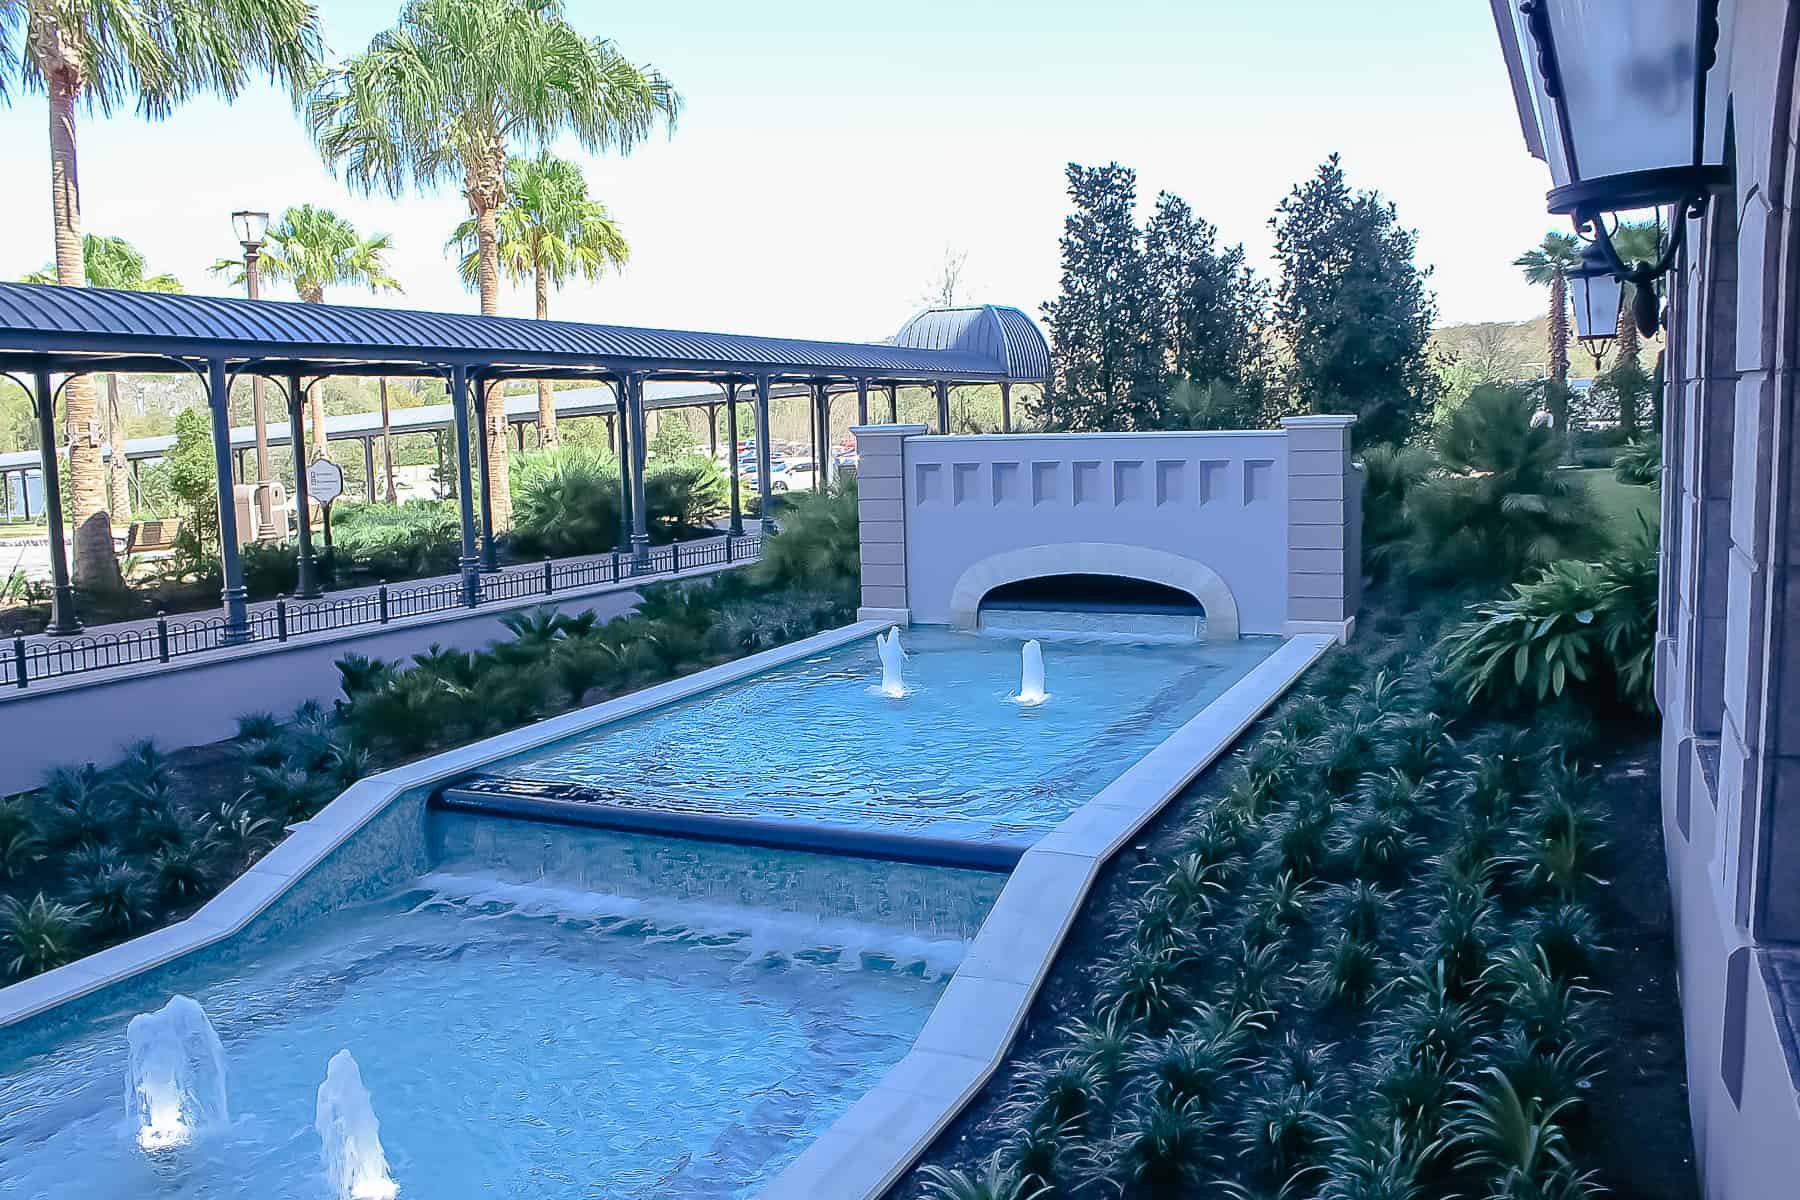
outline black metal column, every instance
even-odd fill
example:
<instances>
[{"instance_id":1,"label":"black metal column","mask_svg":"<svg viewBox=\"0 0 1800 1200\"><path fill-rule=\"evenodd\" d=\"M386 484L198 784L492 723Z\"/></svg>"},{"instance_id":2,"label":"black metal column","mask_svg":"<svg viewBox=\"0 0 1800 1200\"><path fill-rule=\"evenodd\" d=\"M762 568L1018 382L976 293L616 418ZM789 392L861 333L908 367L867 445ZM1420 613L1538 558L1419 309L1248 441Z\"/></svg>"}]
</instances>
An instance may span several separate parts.
<instances>
[{"instance_id":1,"label":"black metal column","mask_svg":"<svg viewBox=\"0 0 1800 1200\"><path fill-rule=\"evenodd\" d=\"M737 397L740 384L733 382L726 385L726 426L729 462L729 509L730 517L728 529L729 536L742 536L743 532L740 498L740 470L738 444L737 409Z\"/></svg>"},{"instance_id":2,"label":"black metal column","mask_svg":"<svg viewBox=\"0 0 1800 1200\"><path fill-rule=\"evenodd\" d=\"M56 635L72 635L83 629L76 612L65 543L54 410L55 394L48 371L37 371L34 377L36 393L35 400L40 446L40 458L52 577L52 611L47 632ZM29 480L21 473L21 489L26 498L26 512L29 517Z\"/></svg>"},{"instance_id":3,"label":"black metal column","mask_svg":"<svg viewBox=\"0 0 1800 1200\"><path fill-rule=\"evenodd\" d=\"M313 598L323 594L317 576L310 522L310 488L303 451L304 439L303 421L306 403L300 376L295 374L288 378L288 406L290 445L295 461L295 500L298 532L297 577L297 595L303 598Z\"/></svg>"},{"instance_id":4,"label":"black metal column","mask_svg":"<svg viewBox=\"0 0 1800 1200\"><path fill-rule=\"evenodd\" d=\"M764 534L772 532L771 489L772 458L770 420L770 381L768 375L757 375L755 382L756 398L755 405L758 467L760 528Z\"/></svg>"},{"instance_id":5,"label":"black metal column","mask_svg":"<svg viewBox=\"0 0 1800 1200\"><path fill-rule=\"evenodd\" d=\"M936 392L938 419L937 434L949 434L949 386L947 382L939 381L936 385Z\"/></svg>"},{"instance_id":6,"label":"black metal column","mask_svg":"<svg viewBox=\"0 0 1800 1200\"><path fill-rule=\"evenodd\" d=\"M1002 382L1000 386L1001 398L1001 432L1006 433L1012 432L1012 417L1010 387L1010 382Z\"/></svg>"},{"instance_id":7,"label":"black metal column","mask_svg":"<svg viewBox=\"0 0 1800 1200\"><path fill-rule=\"evenodd\" d=\"M453 366L449 388L456 444L460 530L459 570L461 574L465 604L472 607L479 603L479 561L476 554L470 446L469 390L466 366Z\"/></svg>"},{"instance_id":8,"label":"black metal column","mask_svg":"<svg viewBox=\"0 0 1800 1200\"><path fill-rule=\"evenodd\" d=\"M247 617L246 592L243 582L239 548L232 466L233 451L230 442L229 383L223 359L211 359L208 363L209 400L218 497L218 516L222 578L222 600L226 621L222 640L229 645L249 640L250 634Z\"/></svg>"},{"instance_id":9,"label":"black metal column","mask_svg":"<svg viewBox=\"0 0 1800 1200\"><path fill-rule=\"evenodd\" d=\"M890 382L887 386L888 404L888 424L898 424L898 406L897 402L898 384Z\"/></svg>"},{"instance_id":10,"label":"black metal column","mask_svg":"<svg viewBox=\"0 0 1800 1200\"><path fill-rule=\"evenodd\" d=\"M632 492L633 505L631 546L634 564L640 567L647 566L649 553L645 485L645 476L647 464L647 427L642 374L627 375L628 405L634 444L633 449L634 466Z\"/></svg>"},{"instance_id":11,"label":"black metal column","mask_svg":"<svg viewBox=\"0 0 1800 1200\"><path fill-rule=\"evenodd\" d=\"M858 425L866 425L869 419L868 406L868 380L858 378L857 383L858 411Z\"/></svg>"},{"instance_id":12,"label":"black metal column","mask_svg":"<svg viewBox=\"0 0 1800 1200\"><path fill-rule=\"evenodd\" d=\"M489 466L490 455L488 429L489 384L484 381L473 381L476 419L476 442L481 483L481 541L480 562L483 573L497 572L497 565L490 488L491 476Z\"/></svg>"},{"instance_id":13,"label":"black metal column","mask_svg":"<svg viewBox=\"0 0 1800 1200\"><path fill-rule=\"evenodd\" d=\"M617 447L621 491L620 504L620 524L617 546L619 550L629 549L632 529L632 487L633 459L626 380L622 377L612 383L615 398Z\"/></svg>"}]
</instances>

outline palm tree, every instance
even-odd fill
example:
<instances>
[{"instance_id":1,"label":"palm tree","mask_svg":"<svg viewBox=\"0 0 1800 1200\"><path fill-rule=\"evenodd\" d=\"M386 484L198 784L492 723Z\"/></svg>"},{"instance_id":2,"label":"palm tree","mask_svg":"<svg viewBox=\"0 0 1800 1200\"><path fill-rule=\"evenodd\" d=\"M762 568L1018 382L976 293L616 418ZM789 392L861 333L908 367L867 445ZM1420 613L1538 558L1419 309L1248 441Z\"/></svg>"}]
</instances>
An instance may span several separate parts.
<instances>
[{"instance_id":1,"label":"palm tree","mask_svg":"<svg viewBox=\"0 0 1800 1200\"><path fill-rule=\"evenodd\" d=\"M268 228L260 260L260 274L267 279L290 282L303 303L323 304L328 286L366 286L371 292L403 290L387 269L386 256L393 246L389 235L381 234L365 239L350 221L327 209L304 204L287 208L279 220ZM316 386L310 391L310 425L314 460L328 456L322 391ZM213 263L212 274L223 276L242 286L246 266L241 258L222 258ZM296 431L291 431L297 471L304 469Z\"/></svg>"},{"instance_id":2,"label":"palm tree","mask_svg":"<svg viewBox=\"0 0 1800 1200\"><path fill-rule=\"evenodd\" d=\"M306 0L0 0L0 101L16 89L42 92L48 99L54 258L59 285L81 286L85 272L81 231L75 116L78 103L107 115L129 102L149 119L161 119L195 94L212 93L234 98L255 73L297 91L314 75L321 48L316 9ZM70 447L67 496L73 521L74 577L91 587L117 587L120 581L107 505L99 439L94 435L96 398L89 378L77 375L63 386Z\"/></svg>"},{"instance_id":3,"label":"palm tree","mask_svg":"<svg viewBox=\"0 0 1800 1200\"><path fill-rule=\"evenodd\" d=\"M581 169L574 163L545 154L508 167L507 198L496 216L497 251L502 271L514 282L534 281L537 319L547 319L550 289L560 289L572 276L592 280L627 261L629 245L602 203L591 199ZM466 286L479 287L480 257L476 222L472 217L458 225L451 245L462 253L461 272ZM560 444L550 382L541 379L538 383L538 445L546 447Z\"/></svg>"},{"instance_id":4,"label":"palm tree","mask_svg":"<svg viewBox=\"0 0 1800 1200\"><path fill-rule=\"evenodd\" d=\"M184 288L173 274L146 275L146 258L125 238L82 235L83 281L89 287L179 294ZM107 422L110 450L108 478L108 510L111 526L128 525L132 514L128 464L124 453L125 437L117 374L107 372ZM24 278L27 283L49 284L58 282L54 263Z\"/></svg>"},{"instance_id":5,"label":"palm tree","mask_svg":"<svg viewBox=\"0 0 1800 1200\"><path fill-rule=\"evenodd\" d=\"M1579 244L1575 235L1552 232L1546 234L1542 244L1527 251L1513 260L1513 264L1521 269L1528 282L1551 288L1548 333L1548 376L1558 384L1566 386L1568 370L1569 320L1568 275L1580 262Z\"/></svg>"},{"instance_id":6,"label":"palm tree","mask_svg":"<svg viewBox=\"0 0 1800 1200\"><path fill-rule=\"evenodd\" d=\"M629 63L608 39L587 39L567 23L559 0L409 0L394 28L376 36L365 51L323 74L306 105L309 126L323 157L356 186L397 196L410 184L422 188L453 180L461 186L475 225L481 313L498 314L499 244L497 215L505 201L508 154L516 143L538 150L566 131L587 151L630 150L662 122L672 124L679 112L680 98L659 71ZM488 404L489 473L484 483L496 529L510 527L506 420L503 404Z\"/></svg>"}]
</instances>

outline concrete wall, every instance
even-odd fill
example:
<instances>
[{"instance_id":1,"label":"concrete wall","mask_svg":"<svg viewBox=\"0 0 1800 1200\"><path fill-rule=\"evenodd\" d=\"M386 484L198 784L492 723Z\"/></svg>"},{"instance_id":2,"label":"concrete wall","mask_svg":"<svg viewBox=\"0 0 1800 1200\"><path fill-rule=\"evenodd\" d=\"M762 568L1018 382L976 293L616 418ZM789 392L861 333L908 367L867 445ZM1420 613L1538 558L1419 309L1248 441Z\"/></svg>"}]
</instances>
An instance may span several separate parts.
<instances>
[{"instance_id":1,"label":"concrete wall","mask_svg":"<svg viewBox=\"0 0 1800 1200\"><path fill-rule=\"evenodd\" d=\"M336 660L352 653L387 659L402 659L433 646L474 651L511 636L500 622L511 612L541 606L541 599L364 628L275 645L263 644L168 664L153 664L100 681L74 680L21 692L0 704L4 752L0 754L0 796L36 787L50 768L92 761L102 767L117 759L128 746L147 737L164 750L206 744L235 735L237 718L256 711L285 715L308 699L328 704L340 695ZM559 598L553 607L563 612L595 611L603 620L629 610L638 602L637 592L628 589Z\"/></svg>"},{"instance_id":2,"label":"concrete wall","mask_svg":"<svg viewBox=\"0 0 1800 1200\"><path fill-rule=\"evenodd\" d=\"M859 426L863 609L865 618L973 626L984 594L1003 583L1053 574L1110 574L1168 584L1196 595L1206 612L1210 636L1320 632L1347 635L1360 591L1360 479L1349 460L1349 416L1292 418L1274 431L926 436L920 426Z\"/></svg>"},{"instance_id":3,"label":"concrete wall","mask_svg":"<svg viewBox=\"0 0 1800 1200\"><path fill-rule=\"evenodd\" d=\"M1705 218L1687 225L1686 270L1672 277L1665 422L1657 694L1662 708L1663 823L1674 908L1692 1118L1705 1195L1733 1200L1793 1195L1800 1175L1800 1055L1793 1030L1800 1000L1800 616L1788 604L1800 577L1800 494L1796 490L1795 386L1800 346L1800 228L1792 205L1800 174L1793 87L1800 10L1779 0L1727 0L1713 101L1729 102L1735 134L1734 187L1714 199Z\"/></svg>"}]
</instances>

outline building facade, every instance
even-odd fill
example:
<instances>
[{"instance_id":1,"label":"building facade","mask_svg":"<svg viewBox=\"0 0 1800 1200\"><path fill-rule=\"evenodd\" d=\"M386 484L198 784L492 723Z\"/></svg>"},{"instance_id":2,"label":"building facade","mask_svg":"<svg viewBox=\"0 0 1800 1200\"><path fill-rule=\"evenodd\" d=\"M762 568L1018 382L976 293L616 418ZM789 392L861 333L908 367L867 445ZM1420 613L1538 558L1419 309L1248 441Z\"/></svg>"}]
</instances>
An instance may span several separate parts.
<instances>
[{"instance_id":1,"label":"building facade","mask_svg":"<svg viewBox=\"0 0 1800 1200\"><path fill-rule=\"evenodd\" d=\"M1662 713L1663 827L1671 885L1696 1159L1705 1196L1743 1200L1800 1196L1800 1062L1794 1030L1800 1018L1800 502L1795 417L1796 368L1800 361L1800 108L1794 87L1800 6L1784 0L1722 0L1718 60L1707 80L1708 137L1719 139L1733 180L1686 229L1686 245L1667 281L1659 635L1656 690ZM1512 0L1492 0L1530 148L1541 158L1546 137L1532 95L1534 65ZM1672 6L1642 4L1629 19L1651 20Z\"/></svg>"}]
</instances>

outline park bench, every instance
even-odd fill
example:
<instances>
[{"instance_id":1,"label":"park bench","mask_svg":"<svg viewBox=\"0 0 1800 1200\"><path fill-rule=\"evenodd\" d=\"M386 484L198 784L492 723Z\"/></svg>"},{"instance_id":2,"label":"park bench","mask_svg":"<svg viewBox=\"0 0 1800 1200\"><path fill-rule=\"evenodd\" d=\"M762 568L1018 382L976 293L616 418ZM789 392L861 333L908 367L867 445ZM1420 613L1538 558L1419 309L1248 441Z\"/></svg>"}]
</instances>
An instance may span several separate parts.
<instances>
[{"instance_id":1,"label":"park bench","mask_svg":"<svg viewBox=\"0 0 1800 1200\"><path fill-rule=\"evenodd\" d=\"M180 520L163 519L133 522L128 531L125 550L126 554L142 554L173 551L180 529Z\"/></svg>"}]
</instances>

